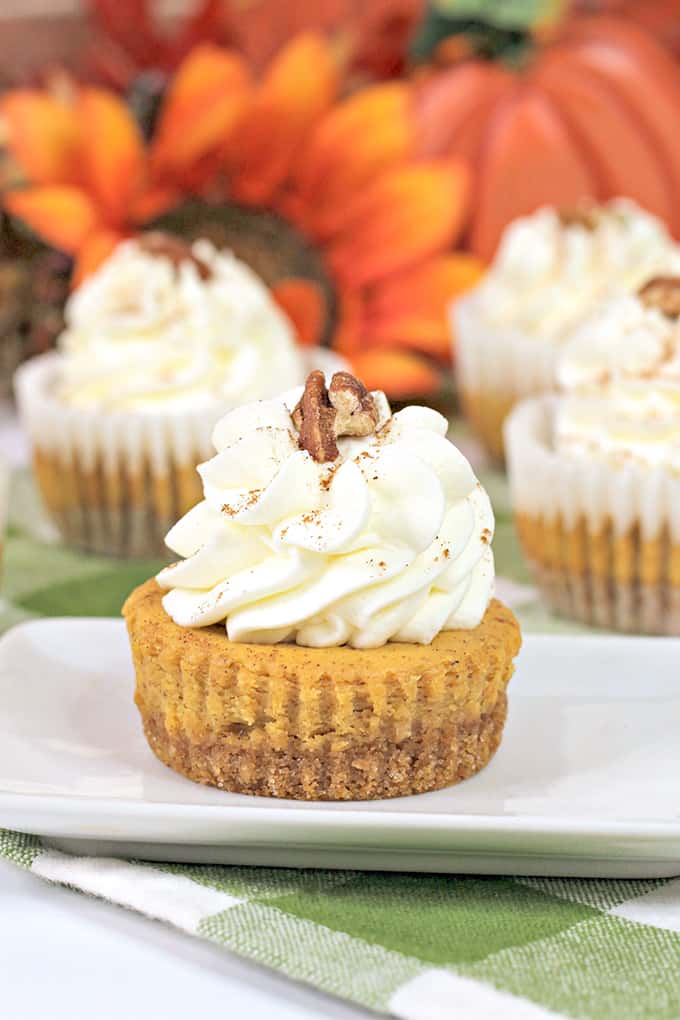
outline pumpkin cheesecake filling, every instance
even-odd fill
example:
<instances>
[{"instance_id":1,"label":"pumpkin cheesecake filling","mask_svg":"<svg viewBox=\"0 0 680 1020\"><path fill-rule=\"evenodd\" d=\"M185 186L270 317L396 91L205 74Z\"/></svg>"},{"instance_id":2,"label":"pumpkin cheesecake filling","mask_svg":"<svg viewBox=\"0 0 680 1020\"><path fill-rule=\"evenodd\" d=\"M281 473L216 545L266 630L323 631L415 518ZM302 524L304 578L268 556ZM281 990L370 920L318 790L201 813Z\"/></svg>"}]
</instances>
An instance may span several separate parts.
<instances>
[{"instance_id":1,"label":"pumpkin cheesecake filling","mask_svg":"<svg viewBox=\"0 0 680 1020\"><path fill-rule=\"evenodd\" d=\"M164 553L159 546L159 534L168 530L177 517L185 513L201 499L201 489L195 466L206 454L197 450L185 461L168 460L167 469L160 472L147 457L133 470L120 463L109 464L109 458L97 456L92 464L84 463L77 458L63 460L47 450L36 448L33 453L33 468L44 504L67 544L88 549L104 551L111 555L148 557Z\"/></svg>"},{"instance_id":2,"label":"pumpkin cheesecake filling","mask_svg":"<svg viewBox=\"0 0 680 1020\"><path fill-rule=\"evenodd\" d=\"M506 714L506 689L521 640L514 616L493 598L492 514L488 499L461 453L445 437L447 420L427 408L409 407L393 415L382 393L370 393L348 373L336 373L329 385L318 371L310 375L304 389L232 411L215 428L216 457L200 467L205 498L170 531L167 544L183 558L133 593L124 606L137 678L136 699L150 747L162 761L189 778L236 792L308 799L359 799L405 795L443 787L472 775L489 761L500 741Z\"/></svg>"}]
</instances>

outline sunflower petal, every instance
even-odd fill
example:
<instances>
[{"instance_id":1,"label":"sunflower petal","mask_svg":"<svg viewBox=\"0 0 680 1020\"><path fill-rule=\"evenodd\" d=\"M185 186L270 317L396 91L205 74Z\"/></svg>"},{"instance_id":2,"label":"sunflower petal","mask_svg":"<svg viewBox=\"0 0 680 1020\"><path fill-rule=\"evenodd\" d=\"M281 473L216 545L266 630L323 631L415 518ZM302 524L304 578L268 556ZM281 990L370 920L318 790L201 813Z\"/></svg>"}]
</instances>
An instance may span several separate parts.
<instances>
[{"instance_id":1,"label":"sunflower petal","mask_svg":"<svg viewBox=\"0 0 680 1020\"><path fill-rule=\"evenodd\" d=\"M123 238L122 234L114 230L103 228L88 236L78 251L71 281L72 288L79 286L82 281L96 271L99 267L109 256Z\"/></svg>"},{"instance_id":2,"label":"sunflower petal","mask_svg":"<svg viewBox=\"0 0 680 1020\"><path fill-rule=\"evenodd\" d=\"M362 349L363 345L363 326L365 314L365 303L362 291L340 287L336 289L337 323L332 342L333 348L340 354L349 355Z\"/></svg>"},{"instance_id":3,"label":"sunflower petal","mask_svg":"<svg viewBox=\"0 0 680 1020\"><path fill-rule=\"evenodd\" d=\"M69 254L77 252L98 224L98 211L89 196L78 188L54 185L17 191L4 196L4 204L8 211L26 224L47 243Z\"/></svg>"},{"instance_id":4,"label":"sunflower petal","mask_svg":"<svg viewBox=\"0 0 680 1020\"><path fill-rule=\"evenodd\" d=\"M99 88L87 88L82 91L78 103L83 130L83 160L88 190L100 204L105 221L118 226L126 221L131 202L141 192L145 174L145 157L143 141L136 123L125 105L115 94Z\"/></svg>"},{"instance_id":5,"label":"sunflower petal","mask_svg":"<svg viewBox=\"0 0 680 1020\"><path fill-rule=\"evenodd\" d=\"M377 349L392 348L419 351L442 362L448 362L451 358L452 337L444 319L437 321L423 315L413 314L409 315L405 314L388 321L377 324L369 322L367 328L369 332L371 345Z\"/></svg>"},{"instance_id":6,"label":"sunflower petal","mask_svg":"<svg viewBox=\"0 0 680 1020\"><path fill-rule=\"evenodd\" d=\"M484 272L485 264L475 256L461 252L457 252L436 257L406 272L397 274L382 282L372 296L371 309L374 314L387 315L405 310L426 311L441 306L477 284Z\"/></svg>"},{"instance_id":7,"label":"sunflower petal","mask_svg":"<svg viewBox=\"0 0 680 1020\"><path fill-rule=\"evenodd\" d=\"M8 92L0 102L0 114L6 125L8 150L32 185L77 184L79 171L78 150L80 138L80 127L76 113L71 106L37 90L21 89Z\"/></svg>"},{"instance_id":8,"label":"sunflower petal","mask_svg":"<svg viewBox=\"0 0 680 1020\"><path fill-rule=\"evenodd\" d=\"M431 395L441 388L441 377L436 368L417 355L409 352L389 350L369 350L351 355L348 359L354 374L363 381L366 388L383 390L390 398L398 400L407 399L417 396Z\"/></svg>"},{"instance_id":9,"label":"sunflower petal","mask_svg":"<svg viewBox=\"0 0 680 1020\"><path fill-rule=\"evenodd\" d=\"M128 219L130 223L143 225L178 204L181 198L181 193L177 188L169 186L158 186L146 189L132 201L128 211Z\"/></svg>"},{"instance_id":10,"label":"sunflower petal","mask_svg":"<svg viewBox=\"0 0 680 1020\"><path fill-rule=\"evenodd\" d=\"M156 176L180 175L197 160L213 150L220 148L245 109L251 84L246 66L240 57L212 44L205 44L195 48L180 66L169 90L162 109L151 154L152 164Z\"/></svg>"},{"instance_id":11,"label":"sunflower petal","mask_svg":"<svg viewBox=\"0 0 680 1020\"><path fill-rule=\"evenodd\" d=\"M296 184L309 212L310 227L316 236L330 236L341 224L346 202L380 173L406 159L414 149L415 139L411 89L406 84L388 84L369 88L347 99L326 114L314 130L307 144L299 156Z\"/></svg>"},{"instance_id":12,"label":"sunflower petal","mask_svg":"<svg viewBox=\"0 0 680 1020\"><path fill-rule=\"evenodd\" d=\"M366 331L371 343L381 347L404 347L416 349L441 360L450 360L452 341L448 312L452 301L478 282L483 272L484 264L473 256L459 253L435 258L411 270L388 278L375 288L367 307Z\"/></svg>"},{"instance_id":13,"label":"sunflower petal","mask_svg":"<svg viewBox=\"0 0 680 1020\"><path fill-rule=\"evenodd\" d=\"M400 167L384 175L352 202L346 210L342 236L331 246L329 261L343 282L356 286L373 283L448 248L461 231L467 211L469 188L469 172L463 162L440 161Z\"/></svg>"},{"instance_id":14,"label":"sunflower petal","mask_svg":"<svg viewBox=\"0 0 680 1020\"><path fill-rule=\"evenodd\" d=\"M208 40L216 41L230 37L229 26L229 15L225 8L224 0L202 0L197 4L192 4L192 13L188 15L180 31L172 41L170 48L172 57L176 59L187 54L203 41Z\"/></svg>"},{"instance_id":15,"label":"sunflower petal","mask_svg":"<svg viewBox=\"0 0 680 1020\"><path fill-rule=\"evenodd\" d=\"M242 201L256 203L267 202L285 178L311 128L334 100L338 84L338 68L330 46L323 36L312 32L299 35L284 48L273 62L235 136L227 163L231 174L233 194Z\"/></svg>"},{"instance_id":16,"label":"sunflower petal","mask_svg":"<svg viewBox=\"0 0 680 1020\"><path fill-rule=\"evenodd\" d=\"M325 318L325 304L323 296L318 286L310 280L290 278L279 282L271 289L272 296L291 321L296 332L298 343L303 346L314 346L320 342Z\"/></svg>"}]
</instances>

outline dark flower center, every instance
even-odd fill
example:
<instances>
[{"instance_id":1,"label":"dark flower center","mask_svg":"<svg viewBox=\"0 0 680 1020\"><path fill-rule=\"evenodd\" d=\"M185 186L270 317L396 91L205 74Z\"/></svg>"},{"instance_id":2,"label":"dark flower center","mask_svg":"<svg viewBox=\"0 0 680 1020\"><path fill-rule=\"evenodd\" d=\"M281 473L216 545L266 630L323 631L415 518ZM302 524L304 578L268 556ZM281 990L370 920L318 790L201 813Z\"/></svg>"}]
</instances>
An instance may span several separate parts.
<instances>
[{"instance_id":1,"label":"dark flower center","mask_svg":"<svg viewBox=\"0 0 680 1020\"><path fill-rule=\"evenodd\" d=\"M204 237L220 248L229 249L259 275L270 288L289 278L299 278L311 281L318 287L323 299L325 310L324 323L320 338L321 343L328 345L332 337L337 315L337 302L334 288L318 251L293 225L275 212L229 203L211 203L198 199L186 202L157 219L150 227L175 234L190 242Z\"/></svg>"}]
</instances>

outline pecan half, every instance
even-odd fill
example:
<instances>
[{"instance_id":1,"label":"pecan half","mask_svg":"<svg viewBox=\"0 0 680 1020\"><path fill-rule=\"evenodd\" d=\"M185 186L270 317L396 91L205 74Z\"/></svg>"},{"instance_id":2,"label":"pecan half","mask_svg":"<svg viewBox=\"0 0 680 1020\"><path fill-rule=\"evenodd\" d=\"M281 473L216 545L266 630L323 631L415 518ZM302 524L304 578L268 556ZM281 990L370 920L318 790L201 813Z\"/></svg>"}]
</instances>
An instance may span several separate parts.
<instances>
[{"instance_id":1,"label":"pecan half","mask_svg":"<svg viewBox=\"0 0 680 1020\"><path fill-rule=\"evenodd\" d=\"M340 455L336 441L339 436L366 436L375 430L378 420L378 412L373 398L360 381L346 372L335 373L327 390L323 372L316 370L308 376L302 397L292 413L292 420L299 433L298 441L301 448L307 450L314 460L321 463L334 460Z\"/></svg>"},{"instance_id":2,"label":"pecan half","mask_svg":"<svg viewBox=\"0 0 680 1020\"><path fill-rule=\"evenodd\" d=\"M195 254L190 244L178 237L161 231L153 231L143 234L139 239L139 247L149 254L168 259L176 269L184 262L191 262L196 269L200 278L205 281L211 278L213 274L210 266Z\"/></svg>"},{"instance_id":3,"label":"pecan half","mask_svg":"<svg viewBox=\"0 0 680 1020\"><path fill-rule=\"evenodd\" d=\"M594 231L597 227L601 218L601 209L596 205L585 202L571 206L565 206L561 207L556 211L561 224L565 227L575 226L579 226L589 231Z\"/></svg>"},{"instance_id":4,"label":"pecan half","mask_svg":"<svg viewBox=\"0 0 680 1020\"><path fill-rule=\"evenodd\" d=\"M675 319L680 317L680 276L655 276L649 280L638 290L638 296L645 306L656 309L669 318Z\"/></svg>"},{"instance_id":5,"label":"pecan half","mask_svg":"<svg viewBox=\"0 0 680 1020\"><path fill-rule=\"evenodd\" d=\"M298 430L300 447L308 451L314 460L320 463L334 460L340 455L336 442L335 425L336 411L330 402L323 372L316 369L307 378L303 394L292 414L293 421Z\"/></svg>"},{"instance_id":6,"label":"pecan half","mask_svg":"<svg viewBox=\"0 0 680 1020\"><path fill-rule=\"evenodd\" d=\"M373 398L362 383L348 372L341 371L334 374L329 389L329 399L336 411L335 430L336 436L366 436L375 431L378 421L378 411Z\"/></svg>"}]
</instances>

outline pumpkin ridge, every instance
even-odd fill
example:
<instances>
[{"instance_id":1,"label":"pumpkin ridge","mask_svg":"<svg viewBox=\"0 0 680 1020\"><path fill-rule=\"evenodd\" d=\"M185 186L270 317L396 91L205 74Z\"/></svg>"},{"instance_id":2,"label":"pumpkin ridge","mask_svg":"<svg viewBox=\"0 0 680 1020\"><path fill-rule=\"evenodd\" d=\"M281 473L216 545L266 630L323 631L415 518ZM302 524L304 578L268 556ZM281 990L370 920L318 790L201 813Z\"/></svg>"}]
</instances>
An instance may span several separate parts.
<instances>
[{"instance_id":1,"label":"pumpkin ridge","mask_svg":"<svg viewBox=\"0 0 680 1020\"><path fill-rule=\"evenodd\" d=\"M626 104L605 79L576 64L570 53L560 54L559 63L548 56L536 75L541 88L548 93L566 121L579 146L586 152L598 178L603 195L626 194L658 216L670 220L673 213L673 184L669 170L642 118ZM591 92L595 117L603 124L594 123L583 95ZM622 150L630 154L623 162L618 155Z\"/></svg>"}]
</instances>

